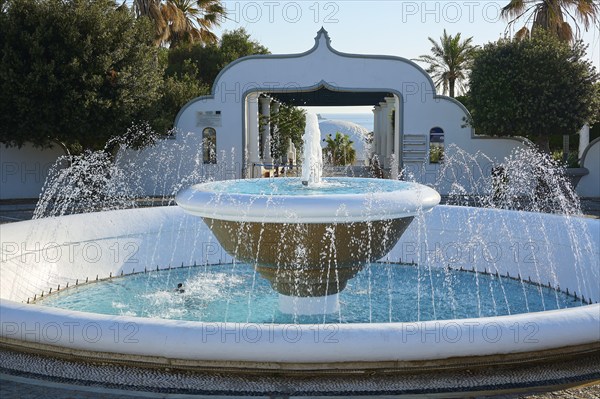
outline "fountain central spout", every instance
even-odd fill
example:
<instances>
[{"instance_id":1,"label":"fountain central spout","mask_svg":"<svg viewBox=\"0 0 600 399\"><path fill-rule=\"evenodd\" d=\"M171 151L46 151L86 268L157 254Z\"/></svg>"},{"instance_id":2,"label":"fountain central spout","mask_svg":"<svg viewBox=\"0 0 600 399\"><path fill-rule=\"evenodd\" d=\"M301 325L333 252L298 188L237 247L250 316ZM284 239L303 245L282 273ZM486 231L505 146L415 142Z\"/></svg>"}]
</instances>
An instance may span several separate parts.
<instances>
[{"instance_id":1,"label":"fountain central spout","mask_svg":"<svg viewBox=\"0 0 600 399\"><path fill-rule=\"evenodd\" d=\"M305 132L303 136L304 147L303 151L302 184L306 186L317 184L321 182L322 168L323 167L321 142L321 137L317 115L308 113L306 116L306 123Z\"/></svg>"}]
</instances>

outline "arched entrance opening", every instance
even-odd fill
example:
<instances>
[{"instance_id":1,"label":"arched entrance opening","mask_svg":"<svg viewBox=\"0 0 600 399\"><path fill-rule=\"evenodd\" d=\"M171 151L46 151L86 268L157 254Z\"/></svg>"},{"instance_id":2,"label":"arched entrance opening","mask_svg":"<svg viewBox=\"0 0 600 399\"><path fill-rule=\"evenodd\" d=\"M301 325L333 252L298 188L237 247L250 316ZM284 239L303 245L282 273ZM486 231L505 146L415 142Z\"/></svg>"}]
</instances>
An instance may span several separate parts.
<instances>
[{"instance_id":1,"label":"arched entrance opening","mask_svg":"<svg viewBox=\"0 0 600 399\"><path fill-rule=\"evenodd\" d=\"M298 107L354 107L365 106L372 107L373 115L373 129L370 139L368 154L365 167L375 170L379 169L381 175L397 179L402 160L401 151L402 120L401 122L402 109L401 94L392 89L370 89L342 88L322 82L318 86L310 88L271 88L267 90L255 90L246 94L245 99L244 116L245 120L244 127L245 177L254 177L263 175L272 176L274 172L278 174L280 167L288 167L295 163L295 159L291 159L291 152L288 147L287 157L281 158L281 150L277 155L271 152L273 140L277 140L277 126L261 121L278 112L282 104Z\"/></svg>"}]
</instances>

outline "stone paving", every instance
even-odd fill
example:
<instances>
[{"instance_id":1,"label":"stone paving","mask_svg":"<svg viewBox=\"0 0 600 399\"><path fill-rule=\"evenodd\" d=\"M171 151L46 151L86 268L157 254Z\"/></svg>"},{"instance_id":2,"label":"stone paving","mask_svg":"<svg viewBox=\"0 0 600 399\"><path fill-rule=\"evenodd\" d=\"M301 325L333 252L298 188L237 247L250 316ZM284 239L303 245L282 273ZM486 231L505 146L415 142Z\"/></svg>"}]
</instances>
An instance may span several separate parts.
<instances>
[{"instance_id":1,"label":"stone paving","mask_svg":"<svg viewBox=\"0 0 600 399\"><path fill-rule=\"evenodd\" d=\"M322 373L317 375L296 374L280 375L275 373L247 374L222 371L164 371L156 369L132 367L122 365L94 364L50 358L3 349L0 352L0 363L1 393L15 391L19 396L22 389L26 393L38 391L40 386L49 382L56 395L46 397L60 397L60 391L81 391L81 397L92 397L100 391L116 395L138 395L144 392L151 397L178 395L263 396L272 397L335 396L350 397L368 395L439 395L449 397L458 394L458 397L491 395L494 391L505 395L518 389L544 390L544 387L600 381L600 351L575 359L566 359L560 362L541 364L524 364L501 368L493 367L474 368L467 370L437 370L433 372L359 372L343 375Z\"/></svg>"},{"instance_id":2,"label":"stone paving","mask_svg":"<svg viewBox=\"0 0 600 399\"><path fill-rule=\"evenodd\" d=\"M19 221L28 220L32 218L35 204L29 202L23 203L15 203L11 201L0 201L0 224L9 223Z\"/></svg>"},{"instance_id":3,"label":"stone paving","mask_svg":"<svg viewBox=\"0 0 600 399\"><path fill-rule=\"evenodd\" d=\"M595 384L590 386L584 387L573 388L571 389L541 394L528 395L519 397L525 399L600 399L600 384Z\"/></svg>"},{"instance_id":4,"label":"stone paving","mask_svg":"<svg viewBox=\"0 0 600 399\"><path fill-rule=\"evenodd\" d=\"M0 397L14 399L37 399L41 398L66 399L91 399L96 398L119 399L131 399L132 395L116 393L118 392L105 389L91 389L86 391L77 389L66 384L58 384L45 381L37 381L20 377L16 377L4 375L0 375ZM146 394L140 397L148 397Z\"/></svg>"},{"instance_id":5,"label":"stone paving","mask_svg":"<svg viewBox=\"0 0 600 399\"><path fill-rule=\"evenodd\" d=\"M98 398L109 399L130 399L135 397L152 398L209 398L213 399L239 397L238 396L169 394L142 392L125 392L118 390L112 390L104 388L86 388L87 390L77 389L74 385L54 383L46 381L40 381L5 375L0 375L0 398L21 399L38 399L42 398L63 399L94 399ZM600 399L600 384L587 387L540 394L526 395L506 394L487 396L491 398L504 399ZM252 396L252 398L282 398L282 396ZM395 395L377 395L378 398L389 397L398 397ZM311 396L310 399L325 398L324 396ZM434 395L426 395L431 399ZM465 397L461 395L456 397Z\"/></svg>"}]
</instances>

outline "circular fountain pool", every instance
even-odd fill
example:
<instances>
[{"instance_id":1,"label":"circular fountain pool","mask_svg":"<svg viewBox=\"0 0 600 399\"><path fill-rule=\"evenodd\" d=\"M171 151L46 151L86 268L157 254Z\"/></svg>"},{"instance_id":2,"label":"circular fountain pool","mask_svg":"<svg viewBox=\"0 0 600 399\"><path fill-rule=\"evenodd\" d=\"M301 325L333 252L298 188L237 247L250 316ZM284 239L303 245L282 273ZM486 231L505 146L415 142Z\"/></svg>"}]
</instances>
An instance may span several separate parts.
<instances>
[{"instance_id":1,"label":"circular fountain pool","mask_svg":"<svg viewBox=\"0 0 600 399\"><path fill-rule=\"evenodd\" d=\"M174 207L101 212L0 225L3 252L0 266L1 366L6 370L77 380L118 381L119 386L171 393L190 393L180 387L183 380L198 393L218 392L255 394L286 391L281 384L297 387L296 392L315 395L325 392L356 393L440 392L504 390L520 386L550 386L570 381L587 382L598 379L597 362L600 351L600 314L597 260L599 256L598 242L588 239L600 235L599 221L540 214L444 206L439 206L415 220L384 260L390 263L367 264L340 294L340 313L293 317L279 312L274 293L251 266L234 262L201 219ZM97 290L93 300L118 310L104 315L88 301L76 311L30 303L41 296L50 301L61 301L64 294ZM152 304L145 313L123 307L124 296L113 289L129 280L138 280ZM354 294L362 321L370 311L373 322L353 322L344 297ZM450 297L467 308L442 317L442 309L452 307L440 295L451 286L455 291ZM230 299L223 295L243 282L255 288ZM517 313L513 306L525 292L530 313ZM407 300L414 301L406 322L398 317ZM186 283L186 296L170 292L180 280ZM47 355L24 363L23 356L12 351ZM187 300L200 305L199 314L181 307ZM242 387L238 372L255 373ZM194 370L197 376L171 374L177 369ZM78 361L58 367L55 358ZM304 372L319 376L318 384L306 379ZM114 370L91 365L117 363ZM264 305L267 320L255 316ZM511 315L504 309L506 297L511 305ZM373 293L382 293L381 300L374 301ZM555 377L549 378L545 367L551 368ZM340 378L328 377L333 368ZM217 374L202 375L207 370L217 370ZM106 282L84 284L97 278ZM458 289L467 281L471 289Z\"/></svg>"}]
</instances>

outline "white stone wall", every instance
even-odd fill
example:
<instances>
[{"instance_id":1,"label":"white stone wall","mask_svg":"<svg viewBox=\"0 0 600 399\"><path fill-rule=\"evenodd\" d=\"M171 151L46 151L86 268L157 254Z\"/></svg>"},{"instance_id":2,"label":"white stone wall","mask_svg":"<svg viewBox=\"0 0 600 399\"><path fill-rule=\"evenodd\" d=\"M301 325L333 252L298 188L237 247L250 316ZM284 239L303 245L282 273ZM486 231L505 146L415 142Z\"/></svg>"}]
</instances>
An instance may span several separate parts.
<instances>
[{"instance_id":1,"label":"white stone wall","mask_svg":"<svg viewBox=\"0 0 600 399\"><path fill-rule=\"evenodd\" d=\"M414 162L405 164L405 176L418 182L434 186L440 194L445 195L450 193L454 184L464 187L467 193L481 192L481 188L474 187L472 183L483 175L490 176L492 168L506 158L517 148L522 148L528 145L519 139L482 136L477 136L473 130L465 125L466 111L453 99L443 96L439 96L433 100L433 104L429 107L423 107L418 113L406 115L412 120L405 122L412 127L405 130L406 134L426 135L428 141L430 130L435 127L443 128L444 134L444 153L445 159L451 158L457 148L473 156L479 153L485 154L485 156L477 157L477 163L461 164L454 161L451 170L444 168L444 162L438 163L430 163L428 157L421 163Z\"/></svg>"},{"instance_id":2,"label":"white stone wall","mask_svg":"<svg viewBox=\"0 0 600 399\"><path fill-rule=\"evenodd\" d=\"M577 194L582 197L593 197L597 198L600 197L600 139L596 139L588 146L584 152L581 166L587 168L590 174L582 177L577 186L576 189Z\"/></svg>"},{"instance_id":3,"label":"white stone wall","mask_svg":"<svg viewBox=\"0 0 600 399\"><path fill-rule=\"evenodd\" d=\"M26 199L38 198L40 194L49 171L60 156L67 155L62 147L56 144L50 148L44 149L35 148L31 143L25 143L21 148L15 147L6 147L0 144L0 200L13 199Z\"/></svg>"}]
</instances>

